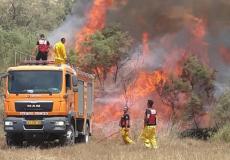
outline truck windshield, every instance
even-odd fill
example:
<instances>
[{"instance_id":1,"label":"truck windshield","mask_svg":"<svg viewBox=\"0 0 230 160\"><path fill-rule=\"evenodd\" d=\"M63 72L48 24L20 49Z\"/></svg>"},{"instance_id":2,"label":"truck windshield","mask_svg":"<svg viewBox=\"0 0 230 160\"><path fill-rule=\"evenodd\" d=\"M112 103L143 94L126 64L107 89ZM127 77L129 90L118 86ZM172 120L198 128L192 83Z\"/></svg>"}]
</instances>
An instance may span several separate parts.
<instances>
[{"instance_id":1,"label":"truck windshield","mask_svg":"<svg viewBox=\"0 0 230 160\"><path fill-rule=\"evenodd\" d=\"M8 89L9 93L14 93L19 94L17 93L24 94L22 93L26 94L47 93L51 94L52 93L58 93L61 91L62 81L62 72L60 71L11 71L10 73L9 71L8 85Z\"/></svg>"}]
</instances>

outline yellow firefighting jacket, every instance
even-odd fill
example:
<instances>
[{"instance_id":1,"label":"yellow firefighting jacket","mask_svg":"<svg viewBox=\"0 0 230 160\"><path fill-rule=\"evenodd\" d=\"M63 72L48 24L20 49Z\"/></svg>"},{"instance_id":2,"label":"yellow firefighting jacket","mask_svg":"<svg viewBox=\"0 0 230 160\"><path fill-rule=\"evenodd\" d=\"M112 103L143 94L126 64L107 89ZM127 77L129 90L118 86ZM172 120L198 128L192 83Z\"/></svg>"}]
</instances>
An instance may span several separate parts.
<instances>
[{"instance_id":1,"label":"yellow firefighting jacket","mask_svg":"<svg viewBox=\"0 0 230 160\"><path fill-rule=\"evenodd\" d=\"M58 64L62 64L66 63L66 58L67 60L65 45L61 42L59 42L54 45L55 59L55 63Z\"/></svg>"}]
</instances>

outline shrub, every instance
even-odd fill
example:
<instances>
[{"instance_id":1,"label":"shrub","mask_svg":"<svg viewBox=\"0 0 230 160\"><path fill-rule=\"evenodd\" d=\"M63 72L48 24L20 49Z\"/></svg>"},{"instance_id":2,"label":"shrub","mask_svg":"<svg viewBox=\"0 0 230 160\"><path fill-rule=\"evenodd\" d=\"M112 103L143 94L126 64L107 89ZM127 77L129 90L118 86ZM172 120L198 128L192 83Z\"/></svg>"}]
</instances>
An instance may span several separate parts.
<instances>
[{"instance_id":1,"label":"shrub","mask_svg":"<svg viewBox=\"0 0 230 160\"><path fill-rule=\"evenodd\" d=\"M230 91L226 91L219 99L220 100L218 100L213 112L214 119L216 123L217 127L221 128L227 124L229 124L230 122Z\"/></svg>"},{"instance_id":2,"label":"shrub","mask_svg":"<svg viewBox=\"0 0 230 160\"><path fill-rule=\"evenodd\" d=\"M220 129L219 130L215 135L214 134L213 140L225 142L230 143L230 124L228 124L226 125Z\"/></svg>"}]
</instances>

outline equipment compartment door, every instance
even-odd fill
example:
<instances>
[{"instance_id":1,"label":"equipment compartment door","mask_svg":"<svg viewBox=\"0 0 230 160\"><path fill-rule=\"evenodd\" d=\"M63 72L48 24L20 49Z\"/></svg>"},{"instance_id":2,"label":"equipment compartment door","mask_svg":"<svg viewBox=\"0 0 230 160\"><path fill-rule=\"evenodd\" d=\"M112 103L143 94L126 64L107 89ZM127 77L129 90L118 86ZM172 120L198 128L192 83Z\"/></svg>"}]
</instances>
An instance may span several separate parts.
<instances>
[{"instance_id":1,"label":"equipment compartment door","mask_svg":"<svg viewBox=\"0 0 230 160\"><path fill-rule=\"evenodd\" d=\"M78 83L78 111L79 115L83 115L84 113L84 82L79 80Z\"/></svg>"},{"instance_id":2,"label":"equipment compartment door","mask_svg":"<svg viewBox=\"0 0 230 160\"><path fill-rule=\"evenodd\" d=\"M91 115L93 111L93 87L92 83L88 83L87 86L87 115L90 116L91 116Z\"/></svg>"}]
</instances>

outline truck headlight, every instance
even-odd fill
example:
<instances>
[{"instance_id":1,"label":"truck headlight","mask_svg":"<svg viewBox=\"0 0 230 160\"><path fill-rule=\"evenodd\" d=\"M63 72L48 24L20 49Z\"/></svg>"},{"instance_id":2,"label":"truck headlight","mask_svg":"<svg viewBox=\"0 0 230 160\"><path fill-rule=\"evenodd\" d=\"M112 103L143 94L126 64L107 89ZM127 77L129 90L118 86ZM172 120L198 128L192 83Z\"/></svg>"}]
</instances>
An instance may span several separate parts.
<instances>
[{"instance_id":1,"label":"truck headlight","mask_svg":"<svg viewBox=\"0 0 230 160\"><path fill-rule=\"evenodd\" d=\"M55 124L55 126L64 126L65 124L65 122L63 121L56 121Z\"/></svg>"},{"instance_id":2,"label":"truck headlight","mask_svg":"<svg viewBox=\"0 0 230 160\"><path fill-rule=\"evenodd\" d=\"M6 121L4 122L5 126L13 126L13 122L11 121Z\"/></svg>"}]
</instances>

